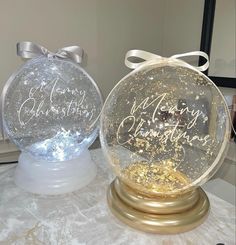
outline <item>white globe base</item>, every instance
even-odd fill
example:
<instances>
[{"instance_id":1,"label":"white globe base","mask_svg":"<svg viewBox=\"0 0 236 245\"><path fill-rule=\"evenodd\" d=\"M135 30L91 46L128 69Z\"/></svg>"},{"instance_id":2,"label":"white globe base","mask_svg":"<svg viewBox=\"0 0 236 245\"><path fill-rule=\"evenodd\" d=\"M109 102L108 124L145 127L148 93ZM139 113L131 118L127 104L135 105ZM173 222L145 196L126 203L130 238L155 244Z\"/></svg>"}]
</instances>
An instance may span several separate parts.
<instances>
[{"instance_id":1,"label":"white globe base","mask_svg":"<svg viewBox=\"0 0 236 245\"><path fill-rule=\"evenodd\" d=\"M49 162L37 159L29 153L21 153L19 157L19 161L15 171L15 181L16 185L25 190L32 193L47 195L52 195L63 194L74 191L83 187L90 183L96 175L96 167L91 158L89 150L84 150L78 158L71 160L59 162Z\"/></svg>"}]
</instances>

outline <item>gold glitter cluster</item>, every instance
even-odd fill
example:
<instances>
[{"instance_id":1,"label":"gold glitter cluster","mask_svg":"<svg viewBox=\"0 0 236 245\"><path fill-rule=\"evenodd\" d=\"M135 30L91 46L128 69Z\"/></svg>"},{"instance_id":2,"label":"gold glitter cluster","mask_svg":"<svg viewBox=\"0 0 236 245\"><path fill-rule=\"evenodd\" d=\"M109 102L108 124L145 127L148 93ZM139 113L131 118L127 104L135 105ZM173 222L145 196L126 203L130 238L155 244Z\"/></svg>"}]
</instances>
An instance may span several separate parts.
<instances>
[{"instance_id":1,"label":"gold glitter cluster","mask_svg":"<svg viewBox=\"0 0 236 245\"><path fill-rule=\"evenodd\" d=\"M130 186L135 189L145 193L152 194L162 194L181 191L181 189L189 184L190 182L186 175L174 169L173 169L171 161L166 160L159 163L154 163L150 164L146 162L139 162L133 163L128 166L121 171L121 179Z\"/></svg>"}]
</instances>

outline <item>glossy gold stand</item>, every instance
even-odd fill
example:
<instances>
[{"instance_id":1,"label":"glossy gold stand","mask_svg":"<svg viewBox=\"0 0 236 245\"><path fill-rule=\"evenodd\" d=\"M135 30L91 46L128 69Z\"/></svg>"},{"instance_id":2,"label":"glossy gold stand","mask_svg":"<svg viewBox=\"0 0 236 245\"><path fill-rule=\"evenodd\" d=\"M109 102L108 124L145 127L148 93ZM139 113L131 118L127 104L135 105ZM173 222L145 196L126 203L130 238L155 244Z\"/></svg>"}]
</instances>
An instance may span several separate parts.
<instances>
[{"instance_id":1,"label":"glossy gold stand","mask_svg":"<svg viewBox=\"0 0 236 245\"><path fill-rule=\"evenodd\" d=\"M119 219L125 223L137 229L147 232L166 234L171 234L183 232L193 229L202 223L206 218L209 212L209 201L204 191L200 188L191 191L181 195L162 197L149 197L139 193L127 186L116 178L109 187L107 197L109 206L113 214Z\"/></svg>"}]
</instances>

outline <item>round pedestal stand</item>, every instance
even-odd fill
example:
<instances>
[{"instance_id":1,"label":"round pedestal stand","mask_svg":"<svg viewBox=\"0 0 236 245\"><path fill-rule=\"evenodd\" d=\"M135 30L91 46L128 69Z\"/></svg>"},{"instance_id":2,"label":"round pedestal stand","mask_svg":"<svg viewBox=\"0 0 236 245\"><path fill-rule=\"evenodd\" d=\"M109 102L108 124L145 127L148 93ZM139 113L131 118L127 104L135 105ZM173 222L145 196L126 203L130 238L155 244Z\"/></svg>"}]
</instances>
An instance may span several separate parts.
<instances>
[{"instance_id":1,"label":"round pedestal stand","mask_svg":"<svg viewBox=\"0 0 236 245\"><path fill-rule=\"evenodd\" d=\"M108 204L113 214L119 219L125 223L137 229L147 232L163 234L174 234L189 231L204 222L208 215L210 206L209 201L204 191L200 188L194 190L187 193L175 196L151 197L143 195L130 188L116 178L109 186L107 198L108 198Z\"/></svg>"},{"instance_id":2,"label":"round pedestal stand","mask_svg":"<svg viewBox=\"0 0 236 245\"><path fill-rule=\"evenodd\" d=\"M16 168L15 173L15 183L21 188L29 192L40 194L53 195L62 194L74 191L83 187L90 183L96 175L96 167L91 158L89 150L85 150L78 158L72 160L59 162L49 162L37 159L29 153L22 153L19 157L19 162Z\"/></svg>"}]
</instances>

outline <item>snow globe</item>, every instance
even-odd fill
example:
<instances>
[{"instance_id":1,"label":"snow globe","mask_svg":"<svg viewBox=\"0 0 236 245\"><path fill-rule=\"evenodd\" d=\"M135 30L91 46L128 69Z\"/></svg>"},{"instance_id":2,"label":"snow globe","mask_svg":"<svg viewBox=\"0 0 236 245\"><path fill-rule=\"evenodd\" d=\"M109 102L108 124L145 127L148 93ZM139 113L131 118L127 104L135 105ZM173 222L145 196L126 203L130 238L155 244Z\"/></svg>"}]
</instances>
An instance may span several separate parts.
<instances>
[{"instance_id":1,"label":"snow globe","mask_svg":"<svg viewBox=\"0 0 236 245\"><path fill-rule=\"evenodd\" d=\"M73 52L67 52L67 50L62 50L58 53L54 54L46 52L44 48L40 47L43 52L25 63L22 67L11 76L4 87L2 95L2 114L3 126L5 134L21 151L15 173L15 183L22 188L30 192L41 194L61 194L73 191L86 185L96 176L96 168L91 158L88 148L94 141L98 134L98 127L99 117L102 106L102 96L95 82L91 77L78 63L71 59ZM25 50L28 44L23 43Z\"/></svg>"},{"instance_id":2,"label":"snow globe","mask_svg":"<svg viewBox=\"0 0 236 245\"><path fill-rule=\"evenodd\" d=\"M131 56L127 55L126 64L135 69L118 82L105 101L101 116L100 140L104 154L116 177L109 187L107 196L110 209L116 217L132 227L149 232L168 234L182 232L193 229L205 220L209 212L210 204L206 194L200 186L210 179L221 165L227 151L230 129L229 112L223 96L219 90L209 78L194 67L176 57L164 58L153 54L149 60L150 53L140 50L141 56L136 55L140 51L134 50L135 58L141 58L145 60L142 64L137 64L130 61Z\"/></svg>"}]
</instances>

